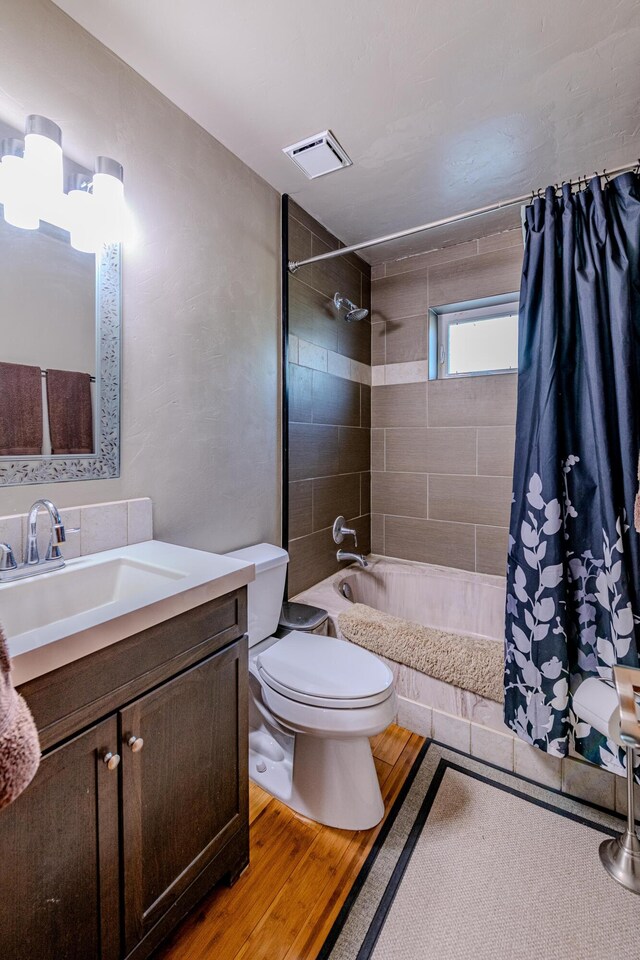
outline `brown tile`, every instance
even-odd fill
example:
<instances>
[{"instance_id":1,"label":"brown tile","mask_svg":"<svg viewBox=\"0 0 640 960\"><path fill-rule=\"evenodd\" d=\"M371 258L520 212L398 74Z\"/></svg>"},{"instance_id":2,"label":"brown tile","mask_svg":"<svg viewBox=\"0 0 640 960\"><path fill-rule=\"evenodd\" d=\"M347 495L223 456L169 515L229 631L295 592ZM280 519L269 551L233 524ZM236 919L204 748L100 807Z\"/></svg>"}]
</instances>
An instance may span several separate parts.
<instances>
[{"instance_id":1,"label":"brown tile","mask_svg":"<svg viewBox=\"0 0 640 960\"><path fill-rule=\"evenodd\" d=\"M371 427L371 387L366 384L360 384L360 426L365 427Z\"/></svg>"},{"instance_id":2,"label":"brown tile","mask_svg":"<svg viewBox=\"0 0 640 960\"><path fill-rule=\"evenodd\" d=\"M419 473L468 474L472 475L476 473L476 428L433 429L429 428L391 428L386 431L386 469L392 471L406 471Z\"/></svg>"},{"instance_id":3,"label":"brown tile","mask_svg":"<svg viewBox=\"0 0 640 960\"><path fill-rule=\"evenodd\" d=\"M370 430L366 428L339 427L339 459L340 473L365 472L370 469Z\"/></svg>"},{"instance_id":4,"label":"brown tile","mask_svg":"<svg viewBox=\"0 0 640 960\"><path fill-rule=\"evenodd\" d=\"M371 429L371 470L383 471L385 468L385 431L382 429Z\"/></svg>"},{"instance_id":5,"label":"brown tile","mask_svg":"<svg viewBox=\"0 0 640 960\"><path fill-rule=\"evenodd\" d=\"M313 217L293 200L289 197L289 216L295 219L309 230L318 238L333 249L337 249L340 245L340 241L318 221Z\"/></svg>"},{"instance_id":6,"label":"brown tile","mask_svg":"<svg viewBox=\"0 0 640 960\"><path fill-rule=\"evenodd\" d=\"M428 307L427 288L427 274L425 270L399 276L383 278L372 283L372 322L377 322L413 316L423 316L427 314Z\"/></svg>"},{"instance_id":7,"label":"brown tile","mask_svg":"<svg viewBox=\"0 0 640 960\"><path fill-rule=\"evenodd\" d=\"M427 518L428 496L428 478L426 474L376 472L371 475L372 494L371 503L371 511L375 514L384 514L408 517L416 517Z\"/></svg>"},{"instance_id":8,"label":"brown tile","mask_svg":"<svg viewBox=\"0 0 640 960\"><path fill-rule=\"evenodd\" d=\"M512 477L513 473L515 442L515 428L510 426L484 427L478 428L478 466L477 471L479 475Z\"/></svg>"},{"instance_id":9,"label":"brown tile","mask_svg":"<svg viewBox=\"0 0 640 960\"><path fill-rule=\"evenodd\" d=\"M344 313L342 313L337 321L338 344L337 351L343 355L369 365L371 361L371 333L369 321L365 320L348 323L343 319Z\"/></svg>"},{"instance_id":10,"label":"brown tile","mask_svg":"<svg viewBox=\"0 0 640 960\"><path fill-rule=\"evenodd\" d=\"M411 272L422 269L432 264L437 264L474 256L478 253L477 240L473 240L466 242L426 251L425 253L403 258L395 261L386 261L386 276L388 277Z\"/></svg>"},{"instance_id":11,"label":"brown tile","mask_svg":"<svg viewBox=\"0 0 640 960\"><path fill-rule=\"evenodd\" d=\"M339 565L336 560L336 546L333 541L331 527L302 538L290 540L288 550L290 558L288 568L288 595L292 597L329 576L339 569Z\"/></svg>"},{"instance_id":12,"label":"brown tile","mask_svg":"<svg viewBox=\"0 0 640 960\"><path fill-rule=\"evenodd\" d=\"M523 241L521 229L514 229L491 235L478 239L478 252L481 254L511 247L519 247L523 254Z\"/></svg>"},{"instance_id":13,"label":"brown tile","mask_svg":"<svg viewBox=\"0 0 640 960\"><path fill-rule=\"evenodd\" d=\"M377 427L406 426L427 426L427 383L422 383L397 384L372 387L372 426Z\"/></svg>"},{"instance_id":14,"label":"brown tile","mask_svg":"<svg viewBox=\"0 0 640 960\"><path fill-rule=\"evenodd\" d=\"M488 526L476 526L476 571L483 573L505 576L506 568L509 532L507 528Z\"/></svg>"},{"instance_id":15,"label":"brown tile","mask_svg":"<svg viewBox=\"0 0 640 960\"><path fill-rule=\"evenodd\" d=\"M289 410L289 420L297 422L312 422L312 375L313 371L309 368L289 363L288 368L288 388Z\"/></svg>"},{"instance_id":16,"label":"brown tile","mask_svg":"<svg viewBox=\"0 0 640 960\"><path fill-rule=\"evenodd\" d=\"M449 523L422 519L387 516L385 520L384 537L385 555L399 558L469 570L473 570L475 563L475 547L474 526L470 524Z\"/></svg>"},{"instance_id":17,"label":"brown tile","mask_svg":"<svg viewBox=\"0 0 640 960\"><path fill-rule=\"evenodd\" d=\"M327 423L354 426L360 426L360 384L349 380L313 369L312 388L312 417L314 423Z\"/></svg>"},{"instance_id":18,"label":"brown tile","mask_svg":"<svg viewBox=\"0 0 640 960\"><path fill-rule=\"evenodd\" d=\"M339 465L339 427L316 424L291 423L289 429L289 468L290 480L294 481L334 475L340 472Z\"/></svg>"},{"instance_id":19,"label":"brown tile","mask_svg":"<svg viewBox=\"0 0 640 960\"><path fill-rule=\"evenodd\" d=\"M383 322L376 322L371 324L371 365L383 365L386 361L385 345L386 329L386 324Z\"/></svg>"},{"instance_id":20,"label":"brown tile","mask_svg":"<svg viewBox=\"0 0 640 960\"><path fill-rule=\"evenodd\" d=\"M468 426L498 426L515 424L517 391L517 374L499 374L494 375L430 381L428 388L429 407L429 427Z\"/></svg>"},{"instance_id":21,"label":"brown tile","mask_svg":"<svg viewBox=\"0 0 640 960\"><path fill-rule=\"evenodd\" d=\"M333 525L334 520L341 515L347 517L360 515L360 477L357 473L319 479L313 481L313 528L314 532Z\"/></svg>"},{"instance_id":22,"label":"brown tile","mask_svg":"<svg viewBox=\"0 0 640 960\"><path fill-rule=\"evenodd\" d=\"M460 260L428 267L429 305L434 306L460 302L519 291L522 271L522 250L516 247L511 247Z\"/></svg>"},{"instance_id":23,"label":"brown tile","mask_svg":"<svg viewBox=\"0 0 640 960\"><path fill-rule=\"evenodd\" d=\"M312 533L312 481L289 482L289 538L294 539Z\"/></svg>"},{"instance_id":24,"label":"brown tile","mask_svg":"<svg viewBox=\"0 0 640 960\"><path fill-rule=\"evenodd\" d=\"M386 363L393 363L406 362L425 359L428 357L428 320L427 315L423 316L386 321Z\"/></svg>"},{"instance_id":25,"label":"brown tile","mask_svg":"<svg viewBox=\"0 0 640 960\"><path fill-rule=\"evenodd\" d=\"M287 259L299 261L307 259L311 256L311 233L309 229L302 224L296 219L290 216L288 223L288 240Z\"/></svg>"},{"instance_id":26,"label":"brown tile","mask_svg":"<svg viewBox=\"0 0 640 960\"><path fill-rule=\"evenodd\" d=\"M375 554L384 555L384 517L380 515L371 515L371 551Z\"/></svg>"},{"instance_id":27,"label":"brown tile","mask_svg":"<svg viewBox=\"0 0 640 960\"><path fill-rule=\"evenodd\" d=\"M371 508L371 473L369 471L360 473L360 513L363 515L369 515Z\"/></svg>"},{"instance_id":28,"label":"brown tile","mask_svg":"<svg viewBox=\"0 0 640 960\"><path fill-rule=\"evenodd\" d=\"M331 526L312 534L289 542L289 598L310 587L346 566L337 562L336 557L337 547L333 541ZM358 550L366 554L370 552L370 535L371 524L369 515L347 518L348 524L357 530Z\"/></svg>"},{"instance_id":29,"label":"brown tile","mask_svg":"<svg viewBox=\"0 0 640 960\"><path fill-rule=\"evenodd\" d=\"M299 337L322 347L333 350L337 350L338 340L338 324L335 310L331 301L324 295L314 290L302 280L289 275L289 332Z\"/></svg>"},{"instance_id":30,"label":"brown tile","mask_svg":"<svg viewBox=\"0 0 640 960\"><path fill-rule=\"evenodd\" d=\"M354 518L349 518L349 525L356 530L357 540L357 551L365 555L371 553L371 519L369 514Z\"/></svg>"},{"instance_id":31,"label":"brown tile","mask_svg":"<svg viewBox=\"0 0 640 960\"><path fill-rule=\"evenodd\" d=\"M454 521L462 523L474 523L508 527L512 494L512 483L509 478L495 477L478 477L429 475L429 517L435 520Z\"/></svg>"},{"instance_id":32,"label":"brown tile","mask_svg":"<svg viewBox=\"0 0 640 960\"><path fill-rule=\"evenodd\" d=\"M371 308L371 269L368 264L364 264L361 260L360 271L361 269L361 292L359 305L367 309L370 314Z\"/></svg>"},{"instance_id":33,"label":"brown tile","mask_svg":"<svg viewBox=\"0 0 640 960\"><path fill-rule=\"evenodd\" d=\"M310 285L331 300L337 291L357 304L361 295L361 272L343 257L337 257L332 259L315 263L305 268L311 275L309 281ZM336 249L312 235L312 256L317 256L327 252L331 249Z\"/></svg>"}]
</instances>

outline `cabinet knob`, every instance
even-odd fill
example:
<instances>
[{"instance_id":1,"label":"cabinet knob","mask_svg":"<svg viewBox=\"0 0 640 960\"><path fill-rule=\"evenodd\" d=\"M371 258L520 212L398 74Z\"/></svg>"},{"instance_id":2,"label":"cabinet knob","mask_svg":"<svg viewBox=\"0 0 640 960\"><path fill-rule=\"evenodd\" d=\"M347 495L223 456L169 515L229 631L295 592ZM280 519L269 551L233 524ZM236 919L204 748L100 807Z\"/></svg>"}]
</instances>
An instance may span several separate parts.
<instances>
[{"instance_id":1,"label":"cabinet knob","mask_svg":"<svg viewBox=\"0 0 640 960\"><path fill-rule=\"evenodd\" d=\"M108 750L103 756L103 761L107 766L110 771L115 770L119 764L121 759L119 754L115 754Z\"/></svg>"},{"instance_id":2,"label":"cabinet knob","mask_svg":"<svg viewBox=\"0 0 640 960\"><path fill-rule=\"evenodd\" d=\"M131 735L127 740L127 744L131 750L135 753L141 751L144 745L144 741L142 738Z\"/></svg>"}]
</instances>

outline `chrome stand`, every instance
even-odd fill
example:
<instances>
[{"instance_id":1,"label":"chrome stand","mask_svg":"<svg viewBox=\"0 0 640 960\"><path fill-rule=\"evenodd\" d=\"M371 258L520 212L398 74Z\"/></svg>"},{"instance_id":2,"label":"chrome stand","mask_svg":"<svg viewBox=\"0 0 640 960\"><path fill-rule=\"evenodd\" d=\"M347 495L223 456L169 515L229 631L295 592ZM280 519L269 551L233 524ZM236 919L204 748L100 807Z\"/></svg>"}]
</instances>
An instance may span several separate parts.
<instances>
[{"instance_id":1,"label":"chrome stand","mask_svg":"<svg viewBox=\"0 0 640 960\"><path fill-rule=\"evenodd\" d=\"M634 786L634 770L633 766L634 754L633 747L627 746L626 750L627 764L627 802L628 808L626 829L620 836L608 839L601 843L599 850L601 862L611 877L630 891L640 895L640 841L637 834L635 825Z\"/></svg>"}]
</instances>

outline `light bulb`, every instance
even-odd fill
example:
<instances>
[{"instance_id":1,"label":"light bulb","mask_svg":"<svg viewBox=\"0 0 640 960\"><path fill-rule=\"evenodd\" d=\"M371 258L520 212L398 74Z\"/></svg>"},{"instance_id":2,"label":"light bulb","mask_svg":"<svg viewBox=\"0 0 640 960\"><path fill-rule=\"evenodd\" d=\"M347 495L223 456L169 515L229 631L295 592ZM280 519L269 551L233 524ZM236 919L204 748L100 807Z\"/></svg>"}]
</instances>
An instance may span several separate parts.
<instances>
[{"instance_id":1,"label":"light bulb","mask_svg":"<svg viewBox=\"0 0 640 960\"><path fill-rule=\"evenodd\" d=\"M97 157L96 170L93 179L93 195L99 226L100 239L104 244L119 243L123 238L125 222L125 211L123 177L123 173L121 165L112 159L104 157Z\"/></svg>"},{"instance_id":2,"label":"light bulb","mask_svg":"<svg viewBox=\"0 0 640 960\"><path fill-rule=\"evenodd\" d=\"M80 252L89 253L96 253L100 246L99 225L95 207L95 200L89 192L79 186L69 191L66 201L67 208L66 213L67 224L70 234L70 243L72 247Z\"/></svg>"},{"instance_id":3,"label":"light bulb","mask_svg":"<svg viewBox=\"0 0 640 960\"><path fill-rule=\"evenodd\" d=\"M4 219L9 224L24 229L39 229L39 216L36 202L31 189L29 171L25 163L23 156L24 145L22 141L12 138L3 140L1 145L2 160L0 164Z\"/></svg>"},{"instance_id":4,"label":"light bulb","mask_svg":"<svg viewBox=\"0 0 640 960\"><path fill-rule=\"evenodd\" d=\"M40 219L57 224L61 213L61 202L63 194L63 169L62 136L60 128L50 120L38 115L29 115L26 122L24 158L31 180L31 188Z\"/></svg>"}]
</instances>

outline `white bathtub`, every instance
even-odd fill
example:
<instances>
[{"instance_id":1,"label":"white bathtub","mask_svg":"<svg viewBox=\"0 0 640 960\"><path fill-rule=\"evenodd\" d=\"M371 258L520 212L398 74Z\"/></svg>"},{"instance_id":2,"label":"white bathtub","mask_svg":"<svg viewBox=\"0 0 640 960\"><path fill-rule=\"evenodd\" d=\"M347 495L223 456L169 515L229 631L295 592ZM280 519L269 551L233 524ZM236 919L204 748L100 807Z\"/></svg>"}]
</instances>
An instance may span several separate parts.
<instances>
[{"instance_id":1,"label":"white bathtub","mask_svg":"<svg viewBox=\"0 0 640 960\"><path fill-rule=\"evenodd\" d=\"M330 613L333 634L341 636L337 623L339 613L350 608L352 602L360 602L393 615L449 631L502 640L504 635L505 578L432 565L370 556L368 568L348 567L300 594L294 599L326 609ZM431 729L430 709L444 714L506 733L502 718L502 705L430 677L403 664L385 660L393 671L399 700L399 722L418 733L427 733ZM466 745L465 737L472 733L461 728L460 749ZM456 737L452 733L447 742Z\"/></svg>"}]
</instances>

